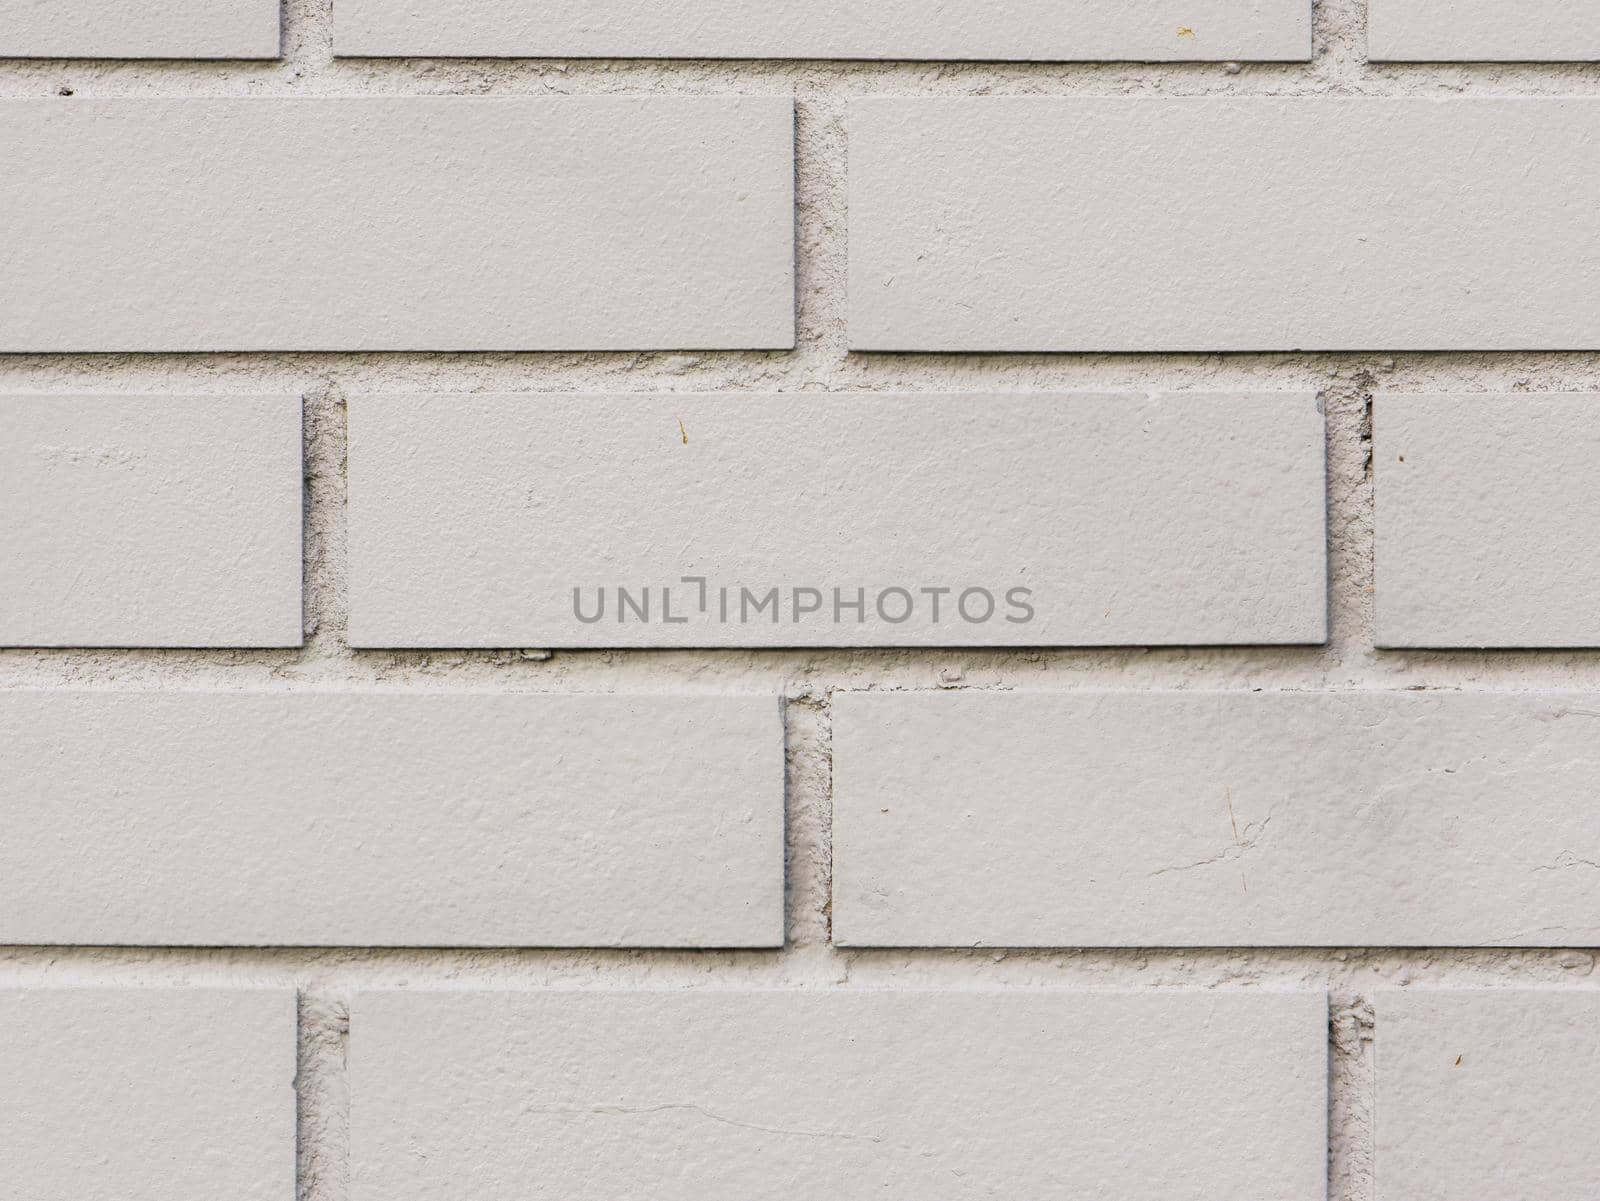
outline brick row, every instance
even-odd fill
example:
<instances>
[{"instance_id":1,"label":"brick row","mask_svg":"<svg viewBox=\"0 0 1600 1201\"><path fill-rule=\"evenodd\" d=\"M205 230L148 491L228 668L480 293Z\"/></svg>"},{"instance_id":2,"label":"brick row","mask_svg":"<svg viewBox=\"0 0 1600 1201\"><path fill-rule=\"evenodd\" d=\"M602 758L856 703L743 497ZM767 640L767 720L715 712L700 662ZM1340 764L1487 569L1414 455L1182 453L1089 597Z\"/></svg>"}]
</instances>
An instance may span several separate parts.
<instances>
[{"instance_id":1,"label":"brick row","mask_svg":"<svg viewBox=\"0 0 1600 1201\"><path fill-rule=\"evenodd\" d=\"M1023 61L1306 61L1312 57L1310 0L1148 0L1133 6L1117 0L1005 0L979 10L955 8L930 0L889 0L847 4L802 0L777 8L757 0L671 0L596 7L581 0L549 0L534 10L514 0L448 0L423 6L403 0L342 0L333 13L334 52L340 56L1000 60ZM97 4L87 0L0 0L0 57L268 59L280 54L279 0L116 0ZM1600 43L1580 6L1549 0L1371 0L1367 26L1368 57L1375 61L1586 61L1600 57Z\"/></svg>"},{"instance_id":2,"label":"brick row","mask_svg":"<svg viewBox=\"0 0 1600 1201\"><path fill-rule=\"evenodd\" d=\"M933 1200L968 1196L972 1180L1019 1195L1110 1191L1133 1200L1195 1195L1282 1201L1320 1200L1325 1189L1327 998L1315 991L533 990L360 990L350 1015L351 1199L556 1196L581 1201L647 1192L664 1200L754 1196L780 1182L788 1195L863 1199L907 1187ZM8 1186L26 1197L117 1197L121 1201L289 1201L295 1194L296 995L288 989L34 987L0 989L0 1102ZM1375 999L1377 1198L1587 1200L1600 1162L1592 1136L1600 994L1583 988L1530 989L1380 989Z\"/></svg>"},{"instance_id":3,"label":"brick row","mask_svg":"<svg viewBox=\"0 0 1600 1201\"><path fill-rule=\"evenodd\" d=\"M508 100L445 98L3 101L0 150L19 166L0 202L0 219L17 232L12 267L0 281L1 351L734 349L789 347L793 342L792 113L788 98L561 97ZM1585 150L1600 132L1600 102L1592 99L1113 99L981 97L855 100L850 109L850 346L871 351L1579 350L1600 347L1600 239L1579 200L1600 186L1600 168Z\"/></svg>"},{"instance_id":4,"label":"brick row","mask_svg":"<svg viewBox=\"0 0 1600 1201\"><path fill-rule=\"evenodd\" d=\"M349 401L350 642L362 647L523 646L1205 645L1321 642L1326 636L1322 418L1310 394L997 395L836 395L356 396ZM0 410L0 646L291 646L300 644L300 412L295 396L4 395ZM1388 647L1589 647L1600 645L1600 491L1588 466L1600 451L1600 404L1591 394L1380 394L1374 405L1376 643Z\"/></svg>"},{"instance_id":5,"label":"brick row","mask_svg":"<svg viewBox=\"0 0 1600 1201\"><path fill-rule=\"evenodd\" d=\"M26 825L0 846L0 944L779 946L783 941L783 738L774 698L692 695L27 692L0 693L0 729ZM832 940L844 946L1592 946L1600 930L1600 902L1587 861L1600 838L1592 728L1600 702L1578 693L838 693L833 704Z\"/></svg>"}]
</instances>

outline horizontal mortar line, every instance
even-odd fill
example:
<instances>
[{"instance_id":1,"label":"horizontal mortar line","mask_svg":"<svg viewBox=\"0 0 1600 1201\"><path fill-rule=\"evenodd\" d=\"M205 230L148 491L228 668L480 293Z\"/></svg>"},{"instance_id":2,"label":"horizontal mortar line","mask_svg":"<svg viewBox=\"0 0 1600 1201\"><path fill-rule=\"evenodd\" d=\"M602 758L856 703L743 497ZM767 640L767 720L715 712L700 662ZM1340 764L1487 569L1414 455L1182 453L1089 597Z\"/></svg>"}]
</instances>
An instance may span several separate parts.
<instances>
[{"instance_id":1,"label":"horizontal mortar line","mask_svg":"<svg viewBox=\"0 0 1600 1201\"><path fill-rule=\"evenodd\" d=\"M1350 968L1342 958L1284 968L1264 967L1250 955L1209 963L1190 957L1145 968L1128 961L1102 961L1045 978L1015 979L977 964L959 972L954 962L924 959L895 970L866 971L859 963L848 981L822 969L805 974L749 973L724 968L708 981L705 962L671 966L652 962L649 976L631 977L622 966L571 963L572 977L534 980L515 963L478 965L468 971L448 956L415 958L399 963L352 958L338 969L312 963L301 968L253 961L244 966L218 966L214 958L196 957L179 964L101 965L86 959L52 970L0 962L0 988L218 989L231 988L289 989L320 995L396 989L461 992L492 990L615 992L664 991L867 992L903 990L1033 992L1098 992L1129 989L1175 992L1207 990L1346 990L1525 987L1600 994L1593 961L1568 967L1553 958L1528 962L1452 960L1419 953L1416 960L1393 958L1376 969L1365 963Z\"/></svg>"},{"instance_id":2,"label":"horizontal mortar line","mask_svg":"<svg viewBox=\"0 0 1600 1201\"><path fill-rule=\"evenodd\" d=\"M1584 99L1600 96L1600 74L1579 63L1527 64L1469 64L1429 73L1398 67L1349 78L1327 79L1290 65L1248 64L1240 75L1227 75L1219 62L1141 72L1120 64L1087 64L1069 74L1050 64L975 64L942 60L895 65L867 64L839 73L846 78L818 83L816 70L845 66L837 61L757 60L737 64L718 60L340 60L363 65L310 70L292 60L267 60L253 64L178 60L144 61L89 59L0 60L0 99L57 97L60 85L73 86L73 99L261 98L529 98L538 96L711 95L735 90L746 95L793 95L799 104L826 105L879 94L932 99L1000 97L1136 99L1430 99L1441 102L1474 98ZM944 70L941 79L926 79L930 67ZM560 88L550 87L550 73L559 74ZM88 78L70 79L73 71L94 73Z\"/></svg>"}]
</instances>

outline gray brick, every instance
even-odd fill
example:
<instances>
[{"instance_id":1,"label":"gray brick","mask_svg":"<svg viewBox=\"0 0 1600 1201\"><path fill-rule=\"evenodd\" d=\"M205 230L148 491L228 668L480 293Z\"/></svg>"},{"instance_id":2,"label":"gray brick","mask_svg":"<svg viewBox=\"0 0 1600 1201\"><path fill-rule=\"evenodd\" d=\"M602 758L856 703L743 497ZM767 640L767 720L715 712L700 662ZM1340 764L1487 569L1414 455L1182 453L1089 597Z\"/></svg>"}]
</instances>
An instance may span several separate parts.
<instances>
[{"instance_id":1,"label":"gray brick","mask_svg":"<svg viewBox=\"0 0 1600 1201\"><path fill-rule=\"evenodd\" d=\"M278 57L280 46L280 0L0 0L0 57L145 59L150 58L267 59Z\"/></svg>"},{"instance_id":2,"label":"gray brick","mask_svg":"<svg viewBox=\"0 0 1600 1201\"><path fill-rule=\"evenodd\" d=\"M721 1201L779 1195L795 1201L864 1201L891 1196L946 1201L975 1197L1115 1197L1122 1201L1225 1197L1238 1201L1322 1201L1325 1190L1326 999L1317 992L840 991L597 991L360 993L351 1015L352 1201L440 1201L609 1200L648 1196L658 1201Z\"/></svg>"},{"instance_id":3,"label":"gray brick","mask_svg":"<svg viewBox=\"0 0 1600 1201\"><path fill-rule=\"evenodd\" d=\"M849 342L861 351L1051 351L1524 350L1600 348L1600 239L1587 200L1600 190L1600 99L1461 98L1456 99L924 97L854 99L849 112Z\"/></svg>"},{"instance_id":4,"label":"gray brick","mask_svg":"<svg viewBox=\"0 0 1600 1201\"><path fill-rule=\"evenodd\" d=\"M1377 1201L1591 1201L1600 1175L1600 1144L1594 1137L1600 1104L1600 994L1591 989L1487 989L1452 991L1421 989L1381 990L1375 1000L1375 1042L1377 1073Z\"/></svg>"},{"instance_id":5,"label":"gray brick","mask_svg":"<svg viewBox=\"0 0 1600 1201\"><path fill-rule=\"evenodd\" d=\"M598 6L590 0L544 0L536 7L517 0L438 0L424 5L405 0L341 0L335 12L335 49L341 55L393 56L719 58L1116 60L1305 60L1311 56L1311 16L1309 0L1021 0L994 0L984 5L955 5L936 0L880 0L842 5L834 0L667 0Z\"/></svg>"},{"instance_id":6,"label":"gray brick","mask_svg":"<svg viewBox=\"0 0 1600 1201\"><path fill-rule=\"evenodd\" d=\"M300 646L302 639L301 586L302 470L301 404L296 396L96 396L0 395L0 646Z\"/></svg>"},{"instance_id":7,"label":"gray brick","mask_svg":"<svg viewBox=\"0 0 1600 1201\"><path fill-rule=\"evenodd\" d=\"M291 990L33 987L0 989L0 1156L6 1197L38 1201L294 1201L296 1194L296 997Z\"/></svg>"},{"instance_id":8,"label":"gray brick","mask_svg":"<svg viewBox=\"0 0 1600 1201\"><path fill-rule=\"evenodd\" d=\"M783 939L783 736L777 701L759 696L428 693L14 692L0 693L0 740L7 748L11 800L29 813L28 823L0 843L0 943L267 945L773 946Z\"/></svg>"},{"instance_id":9,"label":"gray brick","mask_svg":"<svg viewBox=\"0 0 1600 1201\"><path fill-rule=\"evenodd\" d=\"M508 99L386 97L0 101L0 158L13 165L0 202L0 225L11 231L9 269L0 278L0 351L512 350L788 347L793 341L792 101L773 97L570 96Z\"/></svg>"},{"instance_id":10,"label":"gray brick","mask_svg":"<svg viewBox=\"0 0 1600 1201\"><path fill-rule=\"evenodd\" d=\"M1600 841L1600 760L1592 752L1600 703L1586 694L1399 692L965 693L840 693L833 702L833 935L843 945L971 946L1593 946L1600 933L1600 890L1576 860Z\"/></svg>"},{"instance_id":11,"label":"gray brick","mask_svg":"<svg viewBox=\"0 0 1600 1201\"><path fill-rule=\"evenodd\" d=\"M350 402L351 641L358 646L776 646L1289 643L1322 641L1326 632L1323 416L1310 393L1221 395L856 395L356 396Z\"/></svg>"},{"instance_id":12,"label":"gray brick","mask_svg":"<svg viewBox=\"0 0 1600 1201\"><path fill-rule=\"evenodd\" d=\"M1382 647L1597 647L1600 639L1600 483L1594 468L1600 457L1600 395L1415 395L1383 394L1374 405L1376 639Z\"/></svg>"}]
</instances>

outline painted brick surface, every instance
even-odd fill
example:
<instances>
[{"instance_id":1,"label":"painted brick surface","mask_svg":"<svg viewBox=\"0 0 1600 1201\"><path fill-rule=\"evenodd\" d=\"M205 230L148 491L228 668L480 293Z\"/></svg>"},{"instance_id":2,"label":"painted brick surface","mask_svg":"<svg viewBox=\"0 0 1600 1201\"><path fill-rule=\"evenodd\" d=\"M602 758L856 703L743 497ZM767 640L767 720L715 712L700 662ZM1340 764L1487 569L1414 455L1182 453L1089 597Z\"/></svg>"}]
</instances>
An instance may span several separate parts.
<instances>
[{"instance_id":1,"label":"painted brick surface","mask_svg":"<svg viewBox=\"0 0 1600 1201\"><path fill-rule=\"evenodd\" d=\"M1600 935L1600 890L1578 860L1600 840L1595 700L1586 694L1262 693L845 693L835 697L833 739L833 937L841 945L989 946L1474 945L1588 946Z\"/></svg>"},{"instance_id":2,"label":"painted brick surface","mask_svg":"<svg viewBox=\"0 0 1600 1201\"><path fill-rule=\"evenodd\" d=\"M296 1201L296 997L291 990L30 987L0 989L0 1155L6 1196L42 1201Z\"/></svg>"},{"instance_id":3,"label":"painted brick surface","mask_svg":"<svg viewBox=\"0 0 1600 1201\"><path fill-rule=\"evenodd\" d=\"M1589 152L1600 131L1600 101L1585 99L1457 99L926 97L853 99L849 115L849 343L856 350L977 351L1527 350L1600 348L1600 234L1583 199L1600 188L1600 158Z\"/></svg>"},{"instance_id":4,"label":"painted brick surface","mask_svg":"<svg viewBox=\"0 0 1600 1201\"><path fill-rule=\"evenodd\" d=\"M299 646L301 641L301 404L296 396L0 396L0 646Z\"/></svg>"},{"instance_id":5,"label":"painted brick surface","mask_svg":"<svg viewBox=\"0 0 1600 1201\"><path fill-rule=\"evenodd\" d=\"M774 97L587 96L504 99L441 98L12 100L0 102L0 158L14 165L0 200L0 225L13 230L7 271L0 278L0 351L499 350L786 347L793 342L792 231L792 102ZM104 187L76 187L82 177L107 181Z\"/></svg>"},{"instance_id":6,"label":"painted brick surface","mask_svg":"<svg viewBox=\"0 0 1600 1201\"><path fill-rule=\"evenodd\" d=\"M1568 61L1600 59L1600 35L1589 9L1563 0L1369 0L1368 54L1377 61Z\"/></svg>"},{"instance_id":7,"label":"painted brick surface","mask_svg":"<svg viewBox=\"0 0 1600 1201\"><path fill-rule=\"evenodd\" d=\"M1310 393L1272 395L1094 396L361 396L350 401L351 643L360 646L770 646L1295 643L1326 636L1323 417Z\"/></svg>"},{"instance_id":8,"label":"painted brick surface","mask_svg":"<svg viewBox=\"0 0 1600 1201\"><path fill-rule=\"evenodd\" d=\"M1588 1201L1600 1176L1600 1146L1594 1137L1600 1110L1600 992L1585 990L1480 989L1455 991L1422 989L1382 990L1376 998L1377 1088L1377 1201Z\"/></svg>"},{"instance_id":9,"label":"painted brick surface","mask_svg":"<svg viewBox=\"0 0 1600 1201\"><path fill-rule=\"evenodd\" d=\"M1568 1013L1511 994L1595 995L1600 968L1600 699L1588 403L1600 395L1600 103L1590 5L1342 0L1307 0L432 0L0 1L0 988L297 989L283 1055L263 1071L196 1002L162 993L154 1041L107 1008L45 1003L57 1026L0 1014L0 1201L249 1201L257 1144L229 1129L232 1089L287 1100L272 1201L620 1201L624 1198L1268 1201L1591 1200L1594 1060ZM924 571L1015 571L1056 590L1027 629L967 621L931 632L878 616L800 635L661 622L662 589L701 571L804 592L958 583ZM1386 1050L1386 989L1470 988L1508 1006L1445 1080L1386 1072L1469 1029L1451 1018ZM549 607L568 575L653 610L604 632ZM1304 1021L1194 1008L1311 991ZM401 989L381 1059L366 1056L367 992ZM1553 60L1387 65L1368 58L1373 53ZM528 993L595 993L593 1016ZM272 501L255 466L283 449ZM249 12L249 41L216 30ZM283 397L283 427L252 414ZM285 569L251 574L269 545Z\"/></svg>"},{"instance_id":10,"label":"painted brick surface","mask_svg":"<svg viewBox=\"0 0 1600 1201\"><path fill-rule=\"evenodd\" d=\"M1600 395L1384 395L1374 404L1376 538L1377 642L1390 647L1600 647L1600 481L1593 466L1600 460Z\"/></svg>"},{"instance_id":11,"label":"painted brick surface","mask_svg":"<svg viewBox=\"0 0 1600 1201\"><path fill-rule=\"evenodd\" d=\"M585 1201L648 1195L661 1201L717 1201L768 1195L846 1201L895 1195L942 1201L985 1193L1014 1196L1115 1196L1129 1201L1226 1196L1244 1201L1322 1201L1324 1190L1326 1000L1319 992L1140 992L608 991L361 993L351 1019L352 1201L444 1201L469 1193L480 1201L544 1198Z\"/></svg>"},{"instance_id":12,"label":"painted brick surface","mask_svg":"<svg viewBox=\"0 0 1600 1201\"><path fill-rule=\"evenodd\" d=\"M71 58L162 58L253 59L276 58L280 49L280 6L278 0L0 0L0 57Z\"/></svg>"},{"instance_id":13,"label":"painted brick surface","mask_svg":"<svg viewBox=\"0 0 1600 1201\"><path fill-rule=\"evenodd\" d=\"M34 692L0 694L0 717L15 797L29 821L0 845L0 943L327 945L771 946L783 942L783 736L776 702L768 697L427 694Z\"/></svg>"},{"instance_id":14,"label":"painted brick surface","mask_svg":"<svg viewBox=\"0 0 1600 1201\"><path fill-rule=\"evenodd\" d=\"M1311 56L1309 0L1009 0L982 5L952 5L931 0L801 0L779 6L763 0L637 0L596 5L585 0L549 0L536 6L513 0L447 0L421 6L406 0L341 0L335 16L335 49L342 55L407 55L731 58L968 59L1304 60Z\"/></svg>"}]
</instances>

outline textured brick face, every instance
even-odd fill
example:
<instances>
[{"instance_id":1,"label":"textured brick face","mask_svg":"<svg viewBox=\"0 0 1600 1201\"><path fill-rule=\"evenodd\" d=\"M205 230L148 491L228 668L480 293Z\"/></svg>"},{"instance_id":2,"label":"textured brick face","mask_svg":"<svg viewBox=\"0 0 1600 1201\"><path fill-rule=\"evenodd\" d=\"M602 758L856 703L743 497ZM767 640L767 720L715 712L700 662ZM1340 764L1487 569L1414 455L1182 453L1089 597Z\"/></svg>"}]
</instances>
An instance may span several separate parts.
<instances>
[{"instance_id":1,"label":"textured brick face","mask_svg":"<svg viewBox=\"0 0 1600 1201\"><path fill-rule=\"evenodd\" d=\"M518 0L443 0L425 5L403 0L340 0L335 21L335 49L344 55L416 55L730 58L981 59L1297 60L1310 57L1310 5L1308 0L996 0L983 4L949 4L934 0L796 0L778 5L765 0L633 0L629 3L551 0L533 6Z\"/></svg>"},{"instance_id":2,"label":"textured brick face","mask_svg":"<svg viewBox=\"0 0 1600 1201\"><path fill-rule=\"evenodd\" d=\"M1586 99L1141 99L982 97L862 99L849 106L849 345L863 351L1161 351L1594 349L1600 345L1600 235L1578 197L1599 189L1600 102Z\"/></svg>"},{"instance_id":3,"label":"textured brick face","mask_svg":"<svg viewBox=\"0 0 1600 1201\"><path fill-rule=\"evenodd\" d=\"M1390 647L1600 647L1600 474L1600 397L1589 395L1385 395L1374 404L1375 437L1377 641Z\"/></svg>"},{"instance_id":4,"label":"textured brick face","mask_svg":"<svg viewBox=\"0 0 1600 1201\"><path fill-rule=\"evenodd\" d=\"M35 987L0 990L0 1161L6 1196L40 1201L295 1201L296 996L290 990Z\"/></svg>"},{"instance_id":5,"label":"textured brick face","mask_svg":"<svg viewBox=\"0 0 1600 1201\"><path fill-rule=\"evenodd\" d=\"M1600 933L1600 890L1573 857L1600 840L1600 761L1592 753L1596 718L1582 694L1463 696L1396 693L1017 694L846 694L834 700L834 941L855 946L1592 945Z\"/></svg>"},{"instance_id":6,"label":"textured brick face","mask_svg":"<svg viewBox=\"0 0 1600 1201\"><path fill-rule=\"evenodd\" d=\"M1600 32L1588 7L1565 0L1369 0L1368 52L1376 61L1575 61L1600 59Z\"/></svg>"},{"instance_id":7,"label":"textured brick face","mask_svg":"<svg viewBox=\"0 0 1600 1201\"><path fill-rule=\"evenodd\" d=\"M1376 999L1378 1148L1377 1153L1377 1201L1587 1201L1600 1175L1600 1146L1593 1135L1600 1118L1600 994L1594 990L1383 990Z\"/></svg>"},{"instance_id":8,"label":"textured brick face","mask_svg":"<svg viewBox=\"0 0 1600 1201\"><path fill-rule=\"evenodd\" d=\"M297 397L64 396L0 396L0 635L0 646L299 646L301 639L301 406Z\"/></svg>"},{"instance_id":9,"label":"textured brick face","mask_svg":"<svg viewBox=\"0 0 1600 1201\"><path fill-rule=\"evenodd\" d=\"M845 646L1277 643L1320 642L1325 634L1323 418L1310 394L1173 396L808 396L356 397L350 406L351 641L360 646Z\"/></svg>"},{"instance_id":10,"label":"textured brick face","mask_svg":"<svg viewBox=\"0 0 1600 1201\"><path fill-rule=\"evenodd\" d=\"M0 942L104 944L773 946L782 942L782 734L776 701L769 698L311 694L10 693L0 694L0 712L15 799L30 815L19 835L0 844Z\"/></svg>"},{"instance_id":11,"label":"textured brick face","mask_svg":"<svg viewBox=\"0 0 1600 1201\"><path fill-rule=\"evenodd\" d=\"M587 97L509 99L371 97L339 100L171 99L0 102L0 158L15 166L0 203L0 224L13 231L11 267L0 279L0 351L503 350L785 347L792 344L792 103L779 98ZM104 189L73 186L85 176L108 181Z\"/></svg>"},{"instance_id":12,"label":"textured brick face","mask_svg":"<svg viewBox=\"0 0 1600 1201\"><path fill-rule=\"evenodd\" d=\"M278 56L280 41L280 5L277 0L0 0L0 57L67 58L147 58L264 59Z\"/></svg>"},{"instance_id":13,"label":"textured brick face","mask_svg":"<svg viewBox=\"0 0 1600 1201\"><path fill-rule=\"evenodd\" d=\"M1137 1201L1226 1196L1244 1201L1323 1201L1326 1001L1320 993L803 991L585 992L461 992L362 993L351 1010L352 1201L556 1198L585 1201L649 1195L662 1201L726 1201L763 1195L859 1201L891 1195L946 1201L969 1197L976 1182L998 1196L1112 1196Z\"/></svg>"}]
</instances>

